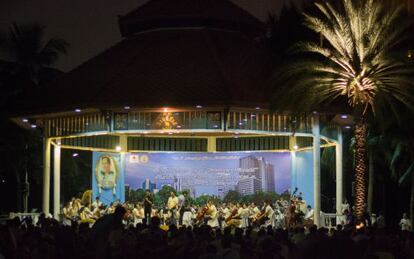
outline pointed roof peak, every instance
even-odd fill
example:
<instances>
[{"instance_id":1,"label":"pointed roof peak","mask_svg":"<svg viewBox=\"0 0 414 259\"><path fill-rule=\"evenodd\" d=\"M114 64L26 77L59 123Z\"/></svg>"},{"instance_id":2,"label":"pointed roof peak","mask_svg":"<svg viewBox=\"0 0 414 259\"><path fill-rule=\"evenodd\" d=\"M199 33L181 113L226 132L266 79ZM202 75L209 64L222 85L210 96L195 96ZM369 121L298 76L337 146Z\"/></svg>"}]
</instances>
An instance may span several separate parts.
<instances>
[{"instance_id":1,"label":"pointed roof peak","mask_svg":"<svg viewBox=\"0 0 414 259\"><path fill-rule=\"evenodd\" d=\"M141 6L124 15L119 17L119 24L122 36L127 37L134 34L150 30L173 28L205 27L239 31L248 35L256 36L262 33L265 26L261 21L245 10L228 0L151 0Z\"/></svg>"}]
</instances>

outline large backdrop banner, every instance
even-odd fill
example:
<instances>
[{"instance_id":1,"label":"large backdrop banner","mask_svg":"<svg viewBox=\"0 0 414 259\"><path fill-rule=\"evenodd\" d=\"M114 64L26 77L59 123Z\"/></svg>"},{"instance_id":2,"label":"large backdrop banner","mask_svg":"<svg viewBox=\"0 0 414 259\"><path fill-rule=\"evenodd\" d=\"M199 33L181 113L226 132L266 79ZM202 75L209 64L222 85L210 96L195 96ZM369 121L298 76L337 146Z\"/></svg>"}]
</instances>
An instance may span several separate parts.
<instances>
[{"instance_id":1,"label":"large backdrop banner","mask_svg":"<svg viewBox=\"0 0 414 259\"><path fill-rule=\"evenodd\" d=\"M291 173L291 156L290 152L248 152L229 153L133 153L125 155L125 183L131 190L144 189L148 189L155 193L159 191L163 186L167 185L172 187L177 191L189 190L194 198L203 195L213 195L224 197L228 191L233 190L243 195L253 194L259 191L282 193L290 189L292 184Z\"/></svg>"},{"instance_id":2,"label":"large backdrop banner","mask_svg":"<svg viewBox=\"0 0 414 259\"><path fill-rule=\"evenodd\" d=\"M113 202L117 201L124 202L125 196L124 169L123 155L118 154L114 153L93 152L92 182L93 198L99 197L102 202L107 205Z\"/></svg>"}]
</instances>

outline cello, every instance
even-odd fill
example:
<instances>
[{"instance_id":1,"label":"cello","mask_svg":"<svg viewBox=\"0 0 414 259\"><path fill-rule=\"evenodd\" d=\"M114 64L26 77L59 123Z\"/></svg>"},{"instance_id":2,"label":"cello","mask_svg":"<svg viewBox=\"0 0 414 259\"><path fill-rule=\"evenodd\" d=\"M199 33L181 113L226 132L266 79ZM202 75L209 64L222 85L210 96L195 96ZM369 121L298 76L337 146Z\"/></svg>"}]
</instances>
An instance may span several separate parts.
<instances>
[{"instance_id":1,"label":"cello","mask_svg":"<svg viewBox=\"0 0 414 259\"><path fill-rule=\"evenodd\" d=\"M202 208L200 212L198 214L196 218L196 219L198 223L202 222L202 221L207 213L209 209L209 208L206 204L206 206Z\"/></svg>"},{"instance_id":2,"label":"cello","mask_svg":"<svg viewBox=\"0 0 414 259\"><path fill-rule=\"evenodd\" d=\"M228 224L229 224L230 221L237 218L238 217L236 217L238 213L238 209L239 208L235 207L229 216L225 219L225 223Z\"/></svg>"}]
</instances>

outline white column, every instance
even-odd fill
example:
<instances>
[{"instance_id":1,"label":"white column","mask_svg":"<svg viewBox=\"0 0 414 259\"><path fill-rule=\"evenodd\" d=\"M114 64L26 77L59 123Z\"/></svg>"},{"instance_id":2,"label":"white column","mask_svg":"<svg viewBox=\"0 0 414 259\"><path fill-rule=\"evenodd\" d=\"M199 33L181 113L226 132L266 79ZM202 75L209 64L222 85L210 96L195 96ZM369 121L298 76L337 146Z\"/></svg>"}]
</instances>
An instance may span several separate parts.
<instances>
[{"instance_id":1,"label":"white column","mask_svg":"<svg viewBox=\"0 0 414 259\"><path fill-rule=\"evenodd\" d=\"M343 202L343 150L343 140L342 131L341 127L338 127L338 141L336 145L336 197L336 211L339 215L341 212L341 206Z\"/></svg>"},{"instance_id":2,"label":"white column","mask_svg":"<svg viewBox=\"0 0 414 259\"><path fill-rule=\"evenodd\" d=\"M296 153L295 151L291 151L291 162L292 178L292 192L298 185L297 181L298 175L297 177L296 162Z\"/></svg>"},{"instance_id":3,"label":"white column","mask_svg":"<svg viewBox=\"0 0 414 259\"><path fill-rule=\"evenodd\" d=\"M312 120L313 142L313 173L314 205L314 222L319 228L321 225L320 219L321 203L321 199L320 176L320 132L319 119L319 115L314 114Z\"/></svg>"},{"instance_id":4,"label":"white column","mask_svg":"<svg viewBox=\"0 0 414 259\"><path fill-rule=\"evenodd\" d=\"M54 160L53 173L54 171L53 178L53 187L54 191L53 204L53 214L54 218L58 220L59 219L60 209L60 179L61 173L60 175L61 150L60 146L56 145L55 147L54 145Z\"/></svg>"},{"instance_id":5,"label":"white column","mask_svg":"<svg viewBox=\"0 0 414 259\"><path fill-rule=\"evenodd\" d=\"M43 153L44 151L43 158L43 197L42 212L46 214L50 213L49 212L50 194L50 164L51 160L50 156L51 150L51 141L50 139L45 137L43 142Z\"/></svg>"}]
</instances>

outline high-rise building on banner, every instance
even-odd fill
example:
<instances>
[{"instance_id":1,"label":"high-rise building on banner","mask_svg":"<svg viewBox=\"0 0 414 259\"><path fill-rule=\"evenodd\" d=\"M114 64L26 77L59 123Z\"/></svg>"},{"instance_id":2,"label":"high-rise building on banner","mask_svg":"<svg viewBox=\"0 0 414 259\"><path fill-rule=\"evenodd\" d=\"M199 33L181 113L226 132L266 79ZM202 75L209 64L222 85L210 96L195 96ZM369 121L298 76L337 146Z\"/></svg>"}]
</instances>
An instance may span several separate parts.
<instances>
[{"instance_id":1,"label":"high-rise building on banner","mask_svg":"<svg viewBox=\"0 0 414 259\"><path fill-rule=\"evenodd\" d=\"M181 177L174 177L174 184L173 188L178 192L181 192L182 190L181 185L182 187L182 181Z\"/></svg>"},{"instance_id":2,"label":"high-rise building on banner","mask_svg":"<svg viewBox=\"0 0 414 259\"><path fill-rule=\"evenodd\" d=\"M274 169L274 165L269 163L266 163L266 167L267 185L267 191L270 192L275 192L275 182Z\"/></svg>"},{"instance_id":3,"label":"high-rise building on banner","mask_svg":"<svg viewBox=\"0 0 414 259\"><path fill-rule=\"evenodd\" d=\"M142 189L146 190L150 190L150 192L153 192L154 189L156 189L156 184L151 182L148 178L142 183Z\"/></svg>"},{"instance_id":4,"label":"high-rise building on banner","mask_svg":"<svg viewBox=\"0 0 414 259\"><path fill-rule=\"evenodd\" d=\"M240 176L254 176L258 179L261 179L261 176L259 170L259 165L258 160L256 157L252 156L246 156L248 157L241 158L239 161L239 166L241 170Z\"/></svg>"},{"instance_id":5,"label":"high-rise building on banner","mask_svg":"<svg viewBox=\"0 0 414 259\"><path fill-rule=\"evenodd\" d=\"M238 193L242 195L250 195L255 193L259 191L261 191L261 187L262 187L261 181L254 176L243 176L239 181L236 188Z\"/></svg>"}]
</instances>

